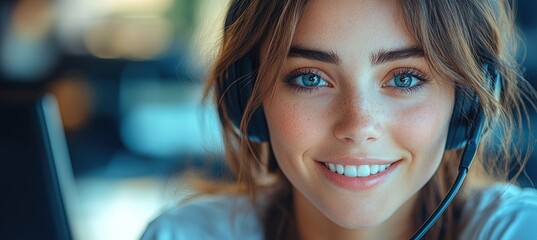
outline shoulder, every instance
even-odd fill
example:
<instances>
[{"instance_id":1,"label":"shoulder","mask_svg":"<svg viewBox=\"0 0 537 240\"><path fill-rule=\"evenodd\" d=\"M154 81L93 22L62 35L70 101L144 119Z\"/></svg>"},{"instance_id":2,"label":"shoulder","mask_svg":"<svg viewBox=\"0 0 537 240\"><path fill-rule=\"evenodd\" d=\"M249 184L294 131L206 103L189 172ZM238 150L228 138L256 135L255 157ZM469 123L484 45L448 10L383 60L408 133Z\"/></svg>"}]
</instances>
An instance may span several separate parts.
<instances>
[{"instance_id":1,"label":"shoulder","mask_svg":"<svg viewBox=\"0 0 537 240\"><path fill-rule=\"evenodd\" d=\"M185 204L179 205L164 212L149 224L141 238L142 240L155 239L161 240L182 239L262 239L262 230L257 211L246 196L221 195L200 197Z\"/></svg>"},{"instance_id":2,"label":"shoulder","mask_svg":"<svg viewBox=\"0 0 537 240\"><path fill-rule=\"evenodd\" d=\"M496 184L476 193L468 199L461 216L461 225L464 229L461 233L461 239L527 239L537 235L537 228L534 227L537 219L537 190L529 188L520 188L511 184Z\"/></svg>"}]
</instances>

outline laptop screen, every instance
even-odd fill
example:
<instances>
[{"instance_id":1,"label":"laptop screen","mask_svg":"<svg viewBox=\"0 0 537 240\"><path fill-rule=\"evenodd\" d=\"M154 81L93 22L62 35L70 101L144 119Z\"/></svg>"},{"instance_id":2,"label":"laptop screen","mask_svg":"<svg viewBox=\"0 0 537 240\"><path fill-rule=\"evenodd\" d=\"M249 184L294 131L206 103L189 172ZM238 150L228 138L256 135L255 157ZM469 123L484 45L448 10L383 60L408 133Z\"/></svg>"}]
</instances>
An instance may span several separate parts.
<instances>
[{"instance_id":1,"label":"laptop screen","mask_svg":"<svg viewBox=\"0 0 537 240\"><path fill-rule=\"evenodd\" d=\"M31 93L1 94L0 95L0 189L1 214L0 239L72 239L69 221L69 197L72 193L74 182L64 134L56 102L54 96Z\"/></svg>"}]
</instances>

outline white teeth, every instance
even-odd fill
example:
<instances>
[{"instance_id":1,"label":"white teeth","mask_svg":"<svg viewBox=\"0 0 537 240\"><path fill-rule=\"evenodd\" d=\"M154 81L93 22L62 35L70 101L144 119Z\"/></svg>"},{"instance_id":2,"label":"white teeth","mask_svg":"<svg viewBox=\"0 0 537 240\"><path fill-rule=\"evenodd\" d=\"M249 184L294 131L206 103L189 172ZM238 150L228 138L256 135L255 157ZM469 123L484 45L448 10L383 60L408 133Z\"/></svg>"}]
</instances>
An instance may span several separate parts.
<instances>
[{"instance_id":1,"label":"white teeth","mask_svg":"<svg viewBox=\"0 0 537 240\"><path fill-rule=\"evenodd\" d=\"M379 165L372 165L370 169L371 173L371 174L375 174L379 172Z\"/></svg>"},{"instance_id":2,"label":"white teeth","mask_svg":"<svg viewBox=\"0 0 537 240\"><path fill-rule=\"evenodd\" d=\"M328 162L328 166L331 171L334 172L336 171L336 168L335 164L329 163Z\"/></svg>"},{"instance_id":3,"label":"white teeth","mask_svg":"<svg viewBox=\"0 0 537 240\"><path fill-rule=\"evenodd\" d=\"M343 165L337 164L336 165L336 170L338 174L344 174L344 169Z\"/></svg>"},{"instance_id":4,"label":"white teeth","mask_svg":"<svg viewBox=\"0 0 537 240\"><path fill-rule=\"evenodd\" d=\"M381 165L343 165L339 164L325 163L325 165L330 171L349 177L366 177L372 175L377 174L384 171L391 166L391 164Z\"/></svg>"},{"instance_id":5,"label":"white teeth","mask_svg":"<svg viewBox=\"0 0 537 240\"><path fill-rule=\"evenodd\" d=\"M371 174L370 170L370 166L368 165L360 165L358 168L358 176L361 177L366 177L370 175Z\"/></svg>"},{"instance_id":6,"label":"white teeth","mask_svg":"<svg viewBox=\"0 0 537 240\"><path fill-rule=\"evenodd\" d=\"M385 171L384 170L388 167L386 165L380 165L379 168L379 172Z\"/></svg>"},{"instance_id":7,"label":"white teeth","mask_svg":"<svg viewBox=\"0 0 537 240\"><path fill-rule=\"evenodd\" d=\"M344 167L344 175L348 177L356 177L358 173L357 174L357 170L356 166L348 165Z\"/></svg>"}]
</instances>

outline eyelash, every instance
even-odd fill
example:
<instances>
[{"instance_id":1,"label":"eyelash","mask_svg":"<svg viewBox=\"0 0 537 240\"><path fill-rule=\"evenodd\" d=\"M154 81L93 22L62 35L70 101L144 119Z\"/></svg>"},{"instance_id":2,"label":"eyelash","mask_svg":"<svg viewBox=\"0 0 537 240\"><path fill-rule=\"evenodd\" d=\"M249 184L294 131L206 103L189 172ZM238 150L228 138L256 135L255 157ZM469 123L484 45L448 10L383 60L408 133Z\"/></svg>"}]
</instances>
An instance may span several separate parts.
<instances>
[{"instance_id":1,"label":"eyelash","mask_svg":"<svg viewBox=\"0 0 537 240\"><path fill-rule=\"evenodd\" d=\"M303 69L299 69L283 77L284 83L292 90L298 92L304 92L309 93L320 90L322 87L333 86L326 81L318 69L305 68ZM385 83L382 87L386 87L394 89L402 94L409 95L413 94L417 91L421 90L424 86L429 80L428 76L416 69L412 68L400 68L393 71L392 76L389 81L393 81L396 77L407 76L415 78L420 82L413 86L409 87L404 87L390 86ZM298 85L295 81L298 77L303 76L308 74L311 74L320 78L326 85L310 87L306 87Z\"/></svg>"},{"instance_id":2,"label":"eyelash","mask_svg":"<svg viewBox=\"0 0 537 240\"><path fill-rule=\"evenodd\" d=\"M283 80L286 85L292 90L298 92L304 92L309 93L320 90L322 87L331 86L333 86L325 80L325 78L321 72L320 74L320 70L316 69L308 68L302 68L304 69L299 69L285 76L284 76ZM295 81L298 77L303 76L308 74L310 74L318 77L323 81L327 84L326 85L310 87L306 87L298 85Z\"/></svg>"},{"instance_id":3,"label":"eyelash","mask_svg":"<svg viewBox=\"0 0 537 240\"><path fill-rule=\"evenodd\" d=\"M394 88L395 90L400 92L400 93L409 95L413 94L417 91L421 90L424 86L429 80L428 76L416 69L410 68L399 68L401 69L396 69L393 73L391 78L390 78L389 82L394 80L396 77L407 76L416 78L416 79L421 82L411 87L404 87L388 86L386 83L382 85L385 87Z\"/></svg>"}]
</instances>

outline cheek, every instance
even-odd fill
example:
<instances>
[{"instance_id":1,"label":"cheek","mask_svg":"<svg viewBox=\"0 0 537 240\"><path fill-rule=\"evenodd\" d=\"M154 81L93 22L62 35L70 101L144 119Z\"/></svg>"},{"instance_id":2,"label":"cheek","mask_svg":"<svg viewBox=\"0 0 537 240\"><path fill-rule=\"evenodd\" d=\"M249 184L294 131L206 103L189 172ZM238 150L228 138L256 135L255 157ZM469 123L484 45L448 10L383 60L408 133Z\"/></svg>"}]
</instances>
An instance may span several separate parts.
<instances>
[{"instance_id":1,"label":"cheek","mask_svg":"<svg viewBox=\"0 0 537 240\"><path fill-rule=\"evenodd\" d=\"M428 162L430 167L438 165L442 157L444 151L448 130L449 123L451 115L452 104L448 101L433 100L427 101L409 108L399 114L398 121L393 122L393 128L396 133L394 137L398 144L408 151L412 154L412 159L420 162L423 167L427 166L424 162Z\"/></svg>"},{"instance_id":2,"label":"cheek","mask_svg":"<svg viewBox=\"0 0 537 240\"><path fill-rule=\"evenodd\" d=\"M402 133L400 137L406 136L408 144L414 148L425 145L435 144L447 136L447 131L446 127L449 121L450 115L443 109L427 106L416 106L402 113L403 117L397 119L404 119L404 121L398 121L397 127Z\"/></svg>"},{"instance_id":3,"label":"cheek","mask_svg":"<svg viewBox=\"0 0 537 240\"><path fill-rule=\"evenodd\" d=\"M270 134L271 139L276 143L280 141L289 141L289 139L298 139L306 133L302 129L303 125L307 124L309 118L299 119L303 117L299 114L297 114L298 107L294 104L277 103L269 106L265 110L267 121L269 126ZM300 124L301 121L304 124Z\"/></svg>"},{"instance_id":4,"label":"cheek","mask_svg":"<svg viewBox=\"0 0 537 240\"><path fill-rule=\"evenodd\" d=\"M326 108L321 101L316 101L315 104L310 101L297 101L282 94L280 95L276 94L273 101L266 102L264 106L265 113L269 129L271 145L276 158L280 164L286 164L283 162L293 162L292 165L303 159L307 151L316 147L325 137L327 129L325 126L327 125Z\"/></svg>"},{"instance_id":5,"label":"cheek","mask_svg":"<svg viewBox=\"0 0 537 240\"><path fill-rule=\"evenodd\" d=\"M277 155L279 148L287 152L303 150L308 146L308 141L314 137L316 131L312 131L315 127L318 120L316 116L315 117L316 111L305 111L306 108L296 103L287 103L284 101L278 101L265 107L265 113L267 120L272 145Z\"/></svg>"}]
</instances>

